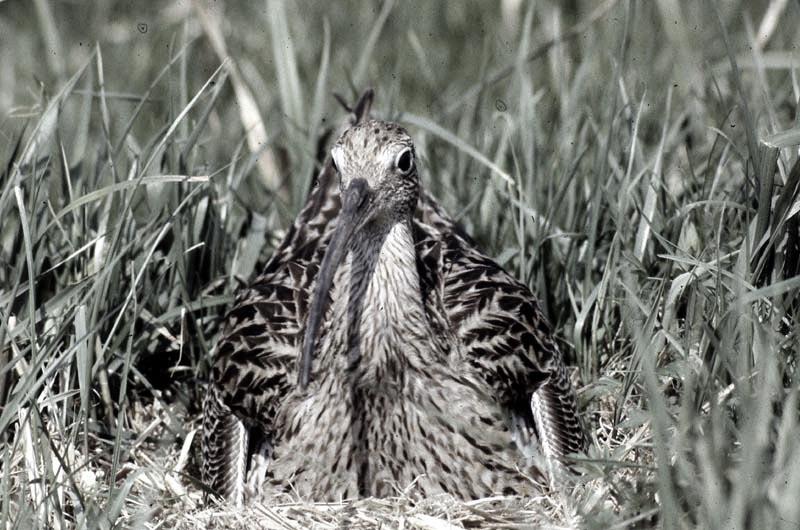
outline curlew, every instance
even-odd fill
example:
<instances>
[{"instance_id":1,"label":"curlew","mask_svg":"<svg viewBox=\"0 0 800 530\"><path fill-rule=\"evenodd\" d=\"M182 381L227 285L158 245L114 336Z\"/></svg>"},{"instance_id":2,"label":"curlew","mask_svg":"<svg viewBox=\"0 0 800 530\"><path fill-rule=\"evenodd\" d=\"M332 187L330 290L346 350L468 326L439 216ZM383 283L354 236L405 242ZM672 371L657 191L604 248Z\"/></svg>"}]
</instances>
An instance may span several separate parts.
<instances>
[{"instance_id":1,"label":"curlew","mask_svg":"<svg viewBox=\"0 0 800 530\"><path fill-rule=\"evenodd\" d=\"M561 476L564 455L582 450L584 443L570 381L548 324L530 290L486 256L429 194L420 188L414 144L399 125L367 119L373 93L368 90L351 111L349 126L335 142L304 208L257 280L235 301L216 352L204 409L203 432L203 480L214 491L239 505L265 484L296 492L305 498L320 501L395 494L411 485L421 495L447 493L467 500L498 494L539 494Z\"/></svg>"}]
</instances>

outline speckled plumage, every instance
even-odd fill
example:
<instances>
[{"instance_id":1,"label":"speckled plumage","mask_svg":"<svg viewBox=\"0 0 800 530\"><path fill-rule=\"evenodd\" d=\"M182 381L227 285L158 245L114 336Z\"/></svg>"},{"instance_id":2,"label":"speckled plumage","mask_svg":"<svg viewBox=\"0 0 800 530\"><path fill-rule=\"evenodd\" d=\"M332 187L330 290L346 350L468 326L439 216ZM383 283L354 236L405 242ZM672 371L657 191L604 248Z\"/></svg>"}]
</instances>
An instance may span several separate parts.
<instances>
[{"instance_id":1,"label":"speckled plumage","mask_svg":"<svg viewBox=\"0 0 800 530\"><path fill-rule=\"evenodd\" d=\"M267 483L315 500L392 495L412 484L423 496L445 492L467 499L507 493L534 494L560 476L560 457L584 448L571 384L548 325L530 291L487 257L419 185L411 138L396 124L366 120L372 93L365 94L353 110L352 123L335 144L303 210L262 274L239 298L229 314L223 338L218 345L204 410L203 481L220 494L239 504L246 498L245 484ZM326 253L338 245L334 232L346 223L351 227L341 238L342 251L330 267L322 266ZM247 471L249 457L259 443L266 466ZM307 385L300 375L303 344L309 352ZM330 268L330 283L317 278L325 267ZM319 319L309 318L316 294Z\"/></svg>"}]
</instances>

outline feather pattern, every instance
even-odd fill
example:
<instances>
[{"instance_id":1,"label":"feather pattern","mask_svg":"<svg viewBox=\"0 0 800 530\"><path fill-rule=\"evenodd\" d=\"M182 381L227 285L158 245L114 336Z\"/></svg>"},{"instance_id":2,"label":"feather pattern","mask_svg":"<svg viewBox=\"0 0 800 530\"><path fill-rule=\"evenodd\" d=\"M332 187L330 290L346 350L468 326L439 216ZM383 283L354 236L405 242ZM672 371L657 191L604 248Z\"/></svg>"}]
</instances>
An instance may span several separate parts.
<instances>
[{"instance_id":1,"label":"feather pattern","mask_svg":"<svg viewBox=\"0 0 800 530\"><path fill-rule=\"evenodd\" d=\"M421 494L450 493L466 499L501 493L534 494L563 474L562 457L585 448L571 384L550 328L530 290L490 259L425 190L420 189L411 140L399 126L366 119L373 93L367 92L353 109L350 121L327 159L306 204L260 276L236 300L215 355L204 411L203 479L210 488L233 502L242 503L252 435L269 446L266 481L320 501L371 495L391 495L413 483ZM304 344L309 352L309 382L297 384ZM315 297L319 298L319 329L308 328ZM322 267L330 267L330 286L320 279Z\"/></svg>"}]
</instances>

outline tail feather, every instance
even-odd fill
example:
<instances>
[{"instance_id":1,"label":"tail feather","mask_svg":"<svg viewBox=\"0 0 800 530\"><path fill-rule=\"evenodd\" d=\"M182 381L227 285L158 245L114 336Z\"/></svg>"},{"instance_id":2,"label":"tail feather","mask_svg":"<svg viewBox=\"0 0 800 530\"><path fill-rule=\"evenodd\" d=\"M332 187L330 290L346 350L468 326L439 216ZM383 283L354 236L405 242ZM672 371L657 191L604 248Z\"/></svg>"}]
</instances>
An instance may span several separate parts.
<instances>
[{"instance_id":1,"label":"tail feather","mask_svg":"<svg viewBox=\"0 0 800 530\"><path fill-rule=\"evenodd\" d=\"M539 437L541 447L549 467L548 472L551 484L558 484L567 469L562 458L572 453L577 453L585 451L585 439L577 415L575 398L566 369L561 365L549 378L531 397L531 408Z\"/></svg>"},{"instance_id":2,"label":"tail feather","mask_svg":"<svg viewBox=\"0 0 800 530\"><path fill-rule=\"evenodd\" d=\"M233 414L220 398L216 389L213 385L207 393L204 405L203 438L203 461L202 474L203 482L215 492L236 506L243 505L247 463L247 454L249 431L243 422Z\"/></svg>"}]
</instances>

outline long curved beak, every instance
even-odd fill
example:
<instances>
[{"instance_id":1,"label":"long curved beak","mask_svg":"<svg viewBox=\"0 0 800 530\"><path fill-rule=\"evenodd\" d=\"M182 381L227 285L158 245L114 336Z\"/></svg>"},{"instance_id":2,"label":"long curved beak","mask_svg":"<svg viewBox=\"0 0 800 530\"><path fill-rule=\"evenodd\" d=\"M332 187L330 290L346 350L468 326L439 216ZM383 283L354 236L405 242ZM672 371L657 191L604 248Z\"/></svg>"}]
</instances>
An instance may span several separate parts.
<instances>
[{"instance_id":1,"label":"long curved beak","mask_svg":"<svg viewBox=\"0 0 800 530\"><path fill-rule=\"evenodd\" d=\"M299 379L300 389L305 389L309 382L311 368L317 335L325 309L329 293L332 287L334 277L340 263L347 252L350 239L360 226L365 218L373 199L374 193L364 179L358 178L352 181L349 186L342 194L342 208L338 218L337 225L319 269L315 290L310 307L303 343Z\"/></svg>"}]
</instances>

